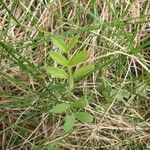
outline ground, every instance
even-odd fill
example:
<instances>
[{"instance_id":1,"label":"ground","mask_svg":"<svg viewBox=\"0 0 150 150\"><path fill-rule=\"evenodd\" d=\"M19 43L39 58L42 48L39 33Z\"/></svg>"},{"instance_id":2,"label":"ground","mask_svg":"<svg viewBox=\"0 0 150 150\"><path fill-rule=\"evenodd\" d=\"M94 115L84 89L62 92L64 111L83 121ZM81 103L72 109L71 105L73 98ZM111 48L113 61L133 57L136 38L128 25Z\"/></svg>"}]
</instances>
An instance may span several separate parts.
<instances>
[{"instance_id":1,"label":"ground","mask_svg":"<svg viewBox=\"0 0 150 150\"><path fill-rule=\"evenodd\" d=\"M0 149L5 150L82 150L122 150L146 150L150 149L150 89L150 0L49 0L16 1L0 0L0 97ZM82 50L86 51L90 54L88 60L84 63L94 65L94 69L91 74L76 83L73 93L76 97L86 96L88 101L88 106L83 110L93 115L94 120L89 123L76 122L72 131L65 134L62 128L65 114L58 115L53 113L52 110L59 100L66 101L66 84L65 80L56 78L47 73L43 68L47 66L59 66L48 55L50 51L56 51L59 49L52 43L51 37L55 35L59 35L66 43L75 35L79 35L78 41L71 53L77 53Z\"/></svg>"}]
</instances>

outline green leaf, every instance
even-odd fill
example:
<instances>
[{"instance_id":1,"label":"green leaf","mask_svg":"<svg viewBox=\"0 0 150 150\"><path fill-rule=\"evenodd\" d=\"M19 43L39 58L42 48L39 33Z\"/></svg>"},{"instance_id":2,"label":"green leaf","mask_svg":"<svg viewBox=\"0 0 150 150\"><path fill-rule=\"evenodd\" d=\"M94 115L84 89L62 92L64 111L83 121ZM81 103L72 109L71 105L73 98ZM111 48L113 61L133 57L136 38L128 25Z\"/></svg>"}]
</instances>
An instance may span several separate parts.
<instances>
[{"instance_id":1,"label":"green leaf","mask_svg":"<svg viewBox=\"0 0 150 150\"><path fill-rule=\"evenodd\" d=\"M117 96L117 99L118 101L124 99L124 98L128 99L130 95L130 93L126 91L124 91L120 92Z\"/></svg>"},{"instance_id":2,"label":"green leaf","mask_svg":"<svg viewBox=\"0 0 150 150\"><path fill-rule=\"evenodd\" d=\"M94 68L94 66L92 65L86 65L88 66L84 66L75 71L75 73L73 75L74 78L80 77L86 75L91 72Z\"/></svg>"},{"instance_id":3,"label":"green leaf","mask_svg":"<svg viewBox=\"0 0 150 150\"><path fill-rule=\"evenodd\" d=\"M76 113L75 114L76 117L79 121L84 122L88 122L89 123L93 121L93 117L90 113L86 112L78 112Z\"/></svg>"},{"instance_id":4,"label":"green leaf","mask_svg":"<svg viewBox=\"0 0 150 150\"><path fill-rule=\"evenodd\" d=\"M74 108L81 109L85 107L86 107L87 103L88 102L84 99L80 99L80 100L74 102L71 106Z\"/></svg>"},{"instance_id":5,"label":"green leaf","mask_svg":"<svg viewBox=\"0 0 150 150\"><path fill-rule=\"evenodd\" d=\"M46 66L46 69L47 73L48 73L58 78L63 78L64 79L68 78L68 75L64 70L53 67L48 66L47 68Z\"/></svg>"},{"instance_id":6,"label":"green leaf","mask_svg":"<svg viewBox=\"0 0 150 150\"><path fill-rule=\"evenodd\" d=\"M86 60L88 56L88 52L86 51L82 51L80 52L74 56L73 56L69 62L70 67L71 66L74 66Z\"/></svg>"},{"instance_id":7,"label":"green leaf","mask_svg":"<svg viewBox=\"0 0 150 150\"><path fill-rule=\"evenodd\" d=\"M66 52L67 52L67 47L65 43L62 39L57 36L53 36L52 38L51 36L51 39L54 45L60 49L61 51Z\"/></svg>"},{"instance_id":8,"label":"green leaf","mask_svg":"<svg viewBox=\"0 0 150 150\"><path fill-rule=\"evenodd\" d=\"M53 112L56 113L61 113L65 112L70 108L70 104L64 103L60 103L62 104L57 104L54 108Z\"/></svg>"},{"instance_id":9,"label":"green leaf","mask_svg":"<svg viewBox=\"0 0 150 150\"><path fill-rule=\"evenodd\" d=\"M75 116L73 115L69 116L66 116L65 118L65 122L63 126L64 131L67 132L69 132L72 128L73 130L73 127L75 123Z\"/></svg>"},{"instance_id":10,"label":"green leaf","mask_svg":"<svg viewBox=\"0 0 150 150\"><path fill-rule=\"evenodd\" d=\"M67 46L67 51L69 51L77 44L79 36L77 35L72 38Z\"/></svg>"},{"instance_id":11,"label":"green leaf","mask_svg":"<svg viewBox=\"0 0 150 150\"><path fill-rule=\"evenodd\" d=\"M68 67L69 62L68 61L64 56L56 52L49 52L50 57L56 62L64 66Z\"/></svg>"}]
</instances>

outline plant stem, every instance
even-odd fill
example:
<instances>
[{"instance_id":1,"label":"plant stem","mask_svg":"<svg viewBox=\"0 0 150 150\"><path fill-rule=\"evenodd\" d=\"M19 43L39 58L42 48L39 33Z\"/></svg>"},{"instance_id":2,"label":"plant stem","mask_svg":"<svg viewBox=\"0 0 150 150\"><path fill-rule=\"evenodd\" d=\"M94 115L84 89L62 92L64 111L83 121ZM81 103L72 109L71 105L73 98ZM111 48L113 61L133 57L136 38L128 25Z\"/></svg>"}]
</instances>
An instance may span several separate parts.
<instances>
[{"instance_id":1,"label":"plant stem","mask_svg":"<svg viewBox=\"0 0 150 150\"><path fill-rule=\"evenodd\" d=\"M73 88L73 80L72 71L70 67L68 67L68 71L69 75L68 80L68 99L71 99L71 95Z\"/></svg>"}]
</instances>

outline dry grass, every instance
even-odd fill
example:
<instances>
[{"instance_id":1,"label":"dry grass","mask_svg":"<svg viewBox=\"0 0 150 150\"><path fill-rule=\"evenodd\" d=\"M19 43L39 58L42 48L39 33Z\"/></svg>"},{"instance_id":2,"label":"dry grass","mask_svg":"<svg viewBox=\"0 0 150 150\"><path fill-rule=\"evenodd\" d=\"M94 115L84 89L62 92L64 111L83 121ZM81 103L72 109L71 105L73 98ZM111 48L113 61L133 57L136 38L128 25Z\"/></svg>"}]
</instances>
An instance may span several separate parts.
<instances>
[{"instance_id":1,"label":"dry grass","mask_svg":"<svg viewBox=\"0 0 150 150\"><path fill-rule=\"evenodd\" d=\"M150 4L149 0L114 0L107 0L103 1L99 0L82 0L78 1L68 0L54 1L45 0L17 1L1 0L0 11L0 60L1 64L0 69L0 149L17 150L27 149L32 150L55 149L49 146L55 145L56 149L81 150L109 149L120 150L143 150L150 149L150 126L149 117L150 113L149 109L150 105L150 74L149 32L150 26ZM47 53L52 49L56 49L51 45L50 38L52 34L59 34L67 40L76 33L80 33L80 38L74 50L87 49L90 53L90 57L86 63L94 63L96 68L92 75L82 82L76 87L75 92L80 95L87 95L91 101L89 106L85 108L95 116L94 122L89 124L76 123L74 131L70 134L64 134L61 126L63 121L63 116L56 116L51 113L53 105L57 102L57 98L63 98L63 83L51 78L41 68L52 63L47 58Z\"/></svg>"}]
</instances>

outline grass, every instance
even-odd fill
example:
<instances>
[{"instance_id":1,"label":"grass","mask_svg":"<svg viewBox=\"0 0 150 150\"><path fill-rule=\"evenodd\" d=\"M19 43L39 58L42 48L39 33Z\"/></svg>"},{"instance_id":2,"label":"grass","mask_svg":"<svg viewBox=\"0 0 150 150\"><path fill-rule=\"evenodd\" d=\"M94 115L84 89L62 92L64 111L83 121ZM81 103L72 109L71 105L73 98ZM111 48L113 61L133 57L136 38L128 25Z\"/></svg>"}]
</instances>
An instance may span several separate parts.
<instances>
[{"instance_id":1,"label":"grass","mask_svg":"<svg viewBox=\"0 0 150 150\"><path fill-rule=\"evenodd\" d=\"M62 0L12 1L0 0L0 76L0 149L17 150L29 149L32 150L58 150L62 149L67 150L71 150L75 149L80 150L84 149L91 150L99 149L118 150L122 149L127 150L146 150L150 148L150 110L149 112L150 104L150 54L149 50L150 14L150 0L128 0L124 1L118 0L114 1L104 0L67 0ZM88 97L89 101L89 106L84 109L94 115L94 121L91 123L83 123L77 122L74 129L71 133L65 134L62 129L64 115L57 115L52 113L53 106L57 104L60 100L65 100L65 83L61 80L53 78L42 69L48 65L56 65L48 57L48 51L57 49L51 44L51 36L58 33L66 42L75 35L79 34L80 38L73 52L80 50L86 50L90 53L90 57L85 63L90 64L94 64L95 68L91 75L84 80L80 81L74 92L79 97L84 95Z\"/></svg>"}]
</instances>

